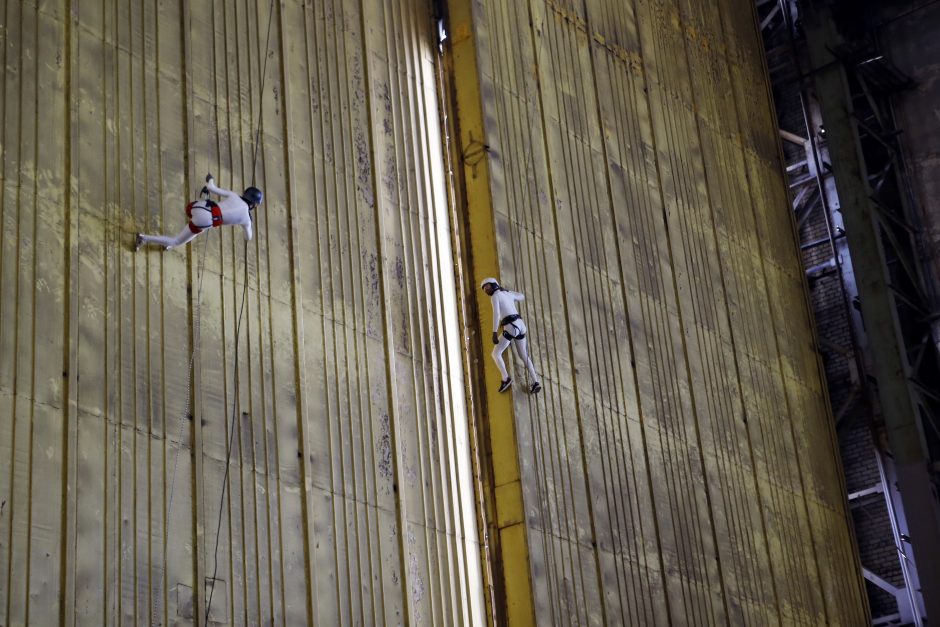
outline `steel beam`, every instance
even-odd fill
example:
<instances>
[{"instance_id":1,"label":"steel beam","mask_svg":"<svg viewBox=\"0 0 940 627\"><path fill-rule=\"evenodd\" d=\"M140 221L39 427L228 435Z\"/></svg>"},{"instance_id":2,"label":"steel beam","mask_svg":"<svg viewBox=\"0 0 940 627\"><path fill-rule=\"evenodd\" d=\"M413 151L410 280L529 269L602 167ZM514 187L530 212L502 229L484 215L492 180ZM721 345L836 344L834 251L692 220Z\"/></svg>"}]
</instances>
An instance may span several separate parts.
<instances>
[{"instance_id":1,"label":"steel beam","mask_svg":"<svg viewBox=\"0 0 940 627\"><path fill-rule=\"evenodd\" d=\"M913 389L897 312L894 306L886 264L884 246L879 234L878 211L870 197L864 165L852 123L852 104L848 94L846 73L842 63L837 63L832 51L841 41L828 5L818 1L805 3L803 19L810 61L817 70L812 73L826 125L828 145L835 166L835 177L846 227L846 235L854 261L858 289L869 345L874 355L873 368L890 446L894 457L899 486L916 559L922 592L928 616L940 617L940 561L934 558L940 554L940 504L931 478L930 457L924 436L917 391Z\"/></svg>"},{"instance_id":2,"label":"steel beam","mask_svg":"<svg viewBox=\"0 0 940 627\"><path fill-rule=\"evenodd\" d=\"M476 3L469 0L449 0L448 7L452 97L456 108L455 149L462 157L458 175L462 205L458 210L464 222L463 228L469 240L463 248L467 270L473 276L470 284L474 296L470 315L482 323L479 311L489 310L489 304L475 284L483 276L500 276L496 246L496 228L491 200L488 149L481 141L484 136L484 116L473 23ZM530 556L525 524L517 438L510 395L487 394L484 379L477 383L480 408L484 408L483 425L490 466L487 470L491 485L478 486L494 507L496 529L490 538L494 555L493 582L496 605L490 618L496 624L527 627L536 623L530 572ZM492 381L498 376L492 361L485 358L485 341L478 333L471 347L477 361L482 360L486 373Z\"/></svg>"}]
</instances>

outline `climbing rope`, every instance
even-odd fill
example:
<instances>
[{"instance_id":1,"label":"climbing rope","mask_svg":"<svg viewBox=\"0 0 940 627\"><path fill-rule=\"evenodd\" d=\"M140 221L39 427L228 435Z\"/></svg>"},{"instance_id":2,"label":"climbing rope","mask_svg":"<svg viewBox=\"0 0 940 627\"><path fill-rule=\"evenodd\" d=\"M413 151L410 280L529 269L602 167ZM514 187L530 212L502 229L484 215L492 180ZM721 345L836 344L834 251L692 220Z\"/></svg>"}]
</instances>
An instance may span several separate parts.
<instances>
[{"instance_id":1,"label":"climbing rope","mask_svg":"<svg viewBox=\"0 0 940 627\"><path fill-rule=\"evenodd\" d=\"M239 394L239 361L238 357L239 349L239 338L242 316L246 300L248 283L248 245L246 240L245 244L244 285L242 298L236 325L234 358L235 362L234 373L234 393L228 439L225 468L219 503L214 555L214 566L211 580L212 584L206 606L205 621L207 625L214 595L218 565L218 553L223 509L230 468L231 453L233 449Z\"/></svg>"},{"instance_id":2,"label":"climbing rope","mask_svg":"<svg viewBox=\"0 0 940 627\"><path fill-rule=\"evenodd\" d=\"M159 624L158 616L161 582L166 575L168 558L166 547L169 533L168 528L172 518L172 508L175 489L175 482L180 452L183 447L183 431L186 421L190 416L192 383L196 358L200 344L201 322L201 299L206 253L208 246L208 235L204 240L198 273L198 287L194 307L194 323L193 347L186 379L185 406L179 417L177 432L177 446L171 475L170 488L167 505L166 522L164 526L164 545L161 577L157 579L151 625L155 627ZM236 324L234 357L235 361L233 386L234 394L226 454L225 469L221 491L214 552L214 565L212 579L212 584L206 606L205 622L208 623L213 599L218 566L218 552L220 537L222 514L233 448L239 393L239 343L241 324L247 297L249 272L248 245L246 240L244 250L244 269L243 292ZM263 109L263 98L274 5L275 0L271 0L265 46L265 59L263 64L258 119L252 152L252 185L255 185L257 160Z\"/></svg>"},{"instance_id":3,"label":"climbing rope","mask_svg":"<svg viewBox=\"0 0 940 627\"><path fill-rule=\"evenodd\" d=\"M213 558L214 563L212 581L205 613L205 623L208 624L214 593L218 568L218 551L221 532L221 524L226 491L229 477L229 473L236 423L236 412L239 396L239 361L238 356L241 321L247 294L248 282L248 244L246 240L244 251L244 284L242 300L236 325L235 342L234 394L224 473L220 497L215 544ZM260 91L258 118L254 139L252 154L252 186L256 181L256 170L258 150L260 142L260 133L263 116L264 91L271 30L275 0L271 0L270 4Z\"/></svg>"}]
</instances>

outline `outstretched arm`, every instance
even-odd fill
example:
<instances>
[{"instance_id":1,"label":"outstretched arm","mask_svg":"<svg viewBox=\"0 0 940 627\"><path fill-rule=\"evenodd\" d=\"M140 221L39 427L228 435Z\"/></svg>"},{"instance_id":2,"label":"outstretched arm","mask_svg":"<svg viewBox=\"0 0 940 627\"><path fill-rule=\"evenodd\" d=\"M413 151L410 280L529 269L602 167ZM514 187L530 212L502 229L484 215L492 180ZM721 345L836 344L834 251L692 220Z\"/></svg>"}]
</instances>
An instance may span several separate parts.
<instances>
[{"instance_id":1,"label":"outstretched arm","mask_svg":"<svg viewBox=\"0 0 940 627\"><path fill-rule=\"evenodd\" d=\"M206 179L206 184L205 188L208 192L224 197L233 196L237 196L236 192L217 187L213 177L211 174L207 174Z\"/></svg>"},{"instance_id":2,"label":"outstretched arm","mask_svg":"<svg viewBox=\"0 0 940 627\"><path fill-rule=\"evenodd\" d=\"M509 293L513 300L516 301L523 301L526 299L525 298L524 294L517 292L510 291Z\"/></svg>"}]
</instances>

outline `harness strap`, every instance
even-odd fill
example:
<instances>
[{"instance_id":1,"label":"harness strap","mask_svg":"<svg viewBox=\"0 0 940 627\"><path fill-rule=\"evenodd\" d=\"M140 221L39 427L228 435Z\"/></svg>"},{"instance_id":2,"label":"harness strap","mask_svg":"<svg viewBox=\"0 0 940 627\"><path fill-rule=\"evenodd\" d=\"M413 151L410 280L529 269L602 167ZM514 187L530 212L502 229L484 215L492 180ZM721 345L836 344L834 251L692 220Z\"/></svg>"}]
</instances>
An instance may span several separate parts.
<instances>
[{"instance_id":1,"label":"harness strap","mask_svg":"<svg viewBox=\"0 0 940 627\"><path fill-rule=\"evenodd\" d=\"M521 319L521 315L517 314L511 314L501 319L500 326L505 326L509 325L517 320Z\"/></svg>"},{"instance_id":2,"label":"harness strap","mask_svg":"<svg viewBox=\"0 0 940 627\"><path fill-rule=\"evenodd\" d=\"M223 225L223 215L221 209L217 203L209 199L203 199L188 203L185 210L188 218L192 219L192 210L195 208L203 209L211 213L212 227L218 227ZM190 228L193 233L199 234L203 229L190 222Z\"/></svg>"}]
</instances>

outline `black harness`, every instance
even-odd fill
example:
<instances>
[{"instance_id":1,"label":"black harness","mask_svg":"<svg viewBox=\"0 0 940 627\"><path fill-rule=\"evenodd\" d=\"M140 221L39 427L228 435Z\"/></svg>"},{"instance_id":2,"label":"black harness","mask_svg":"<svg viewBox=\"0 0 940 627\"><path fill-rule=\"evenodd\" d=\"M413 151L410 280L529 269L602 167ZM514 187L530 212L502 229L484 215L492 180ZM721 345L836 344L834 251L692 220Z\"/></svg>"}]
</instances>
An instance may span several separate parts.
<instances>
[{"instance_id":1,"label":"black harness","mask_svg":"<svg viewBox=\"0 0 940 627\"><path fill-rule=\"evenodd\" d=\"M500 327L512 326L518 333L519 330L517 326L513 324L516 321L521 319L521 315L517 314L512 314L500 319ZM503 336L510 341L515 340L521 340L526 338L526 334L524 333L514 336L503 330Z\"/></svg>"}]
</instances>

